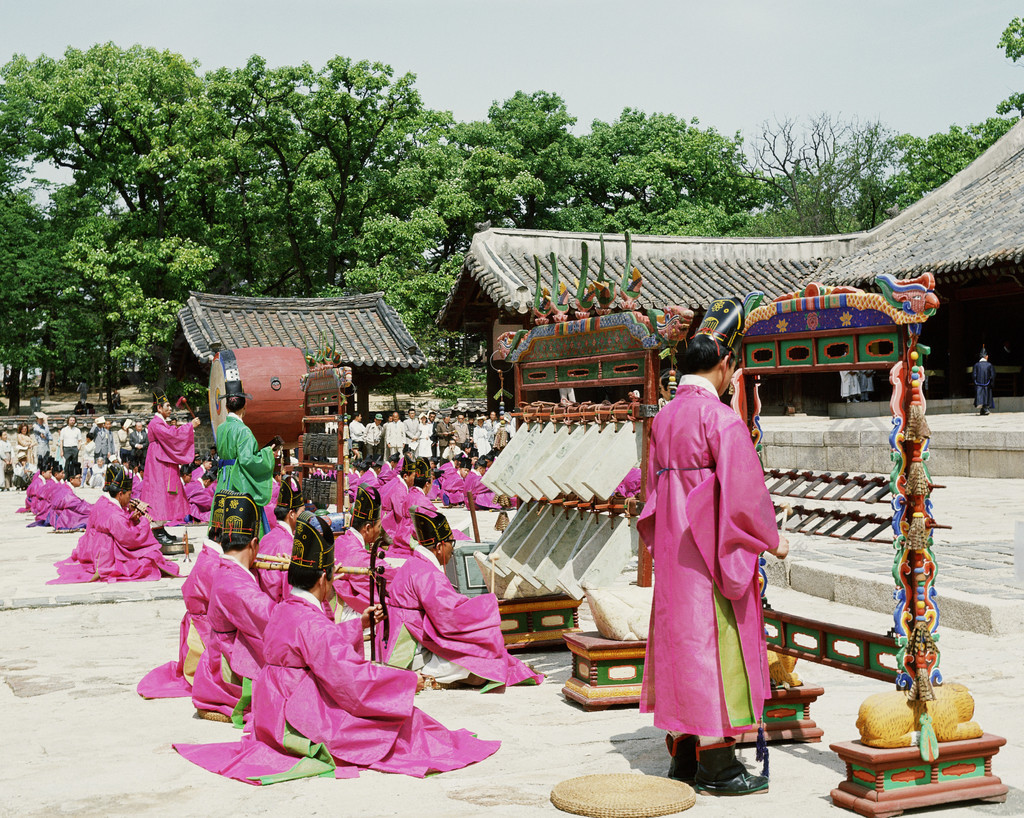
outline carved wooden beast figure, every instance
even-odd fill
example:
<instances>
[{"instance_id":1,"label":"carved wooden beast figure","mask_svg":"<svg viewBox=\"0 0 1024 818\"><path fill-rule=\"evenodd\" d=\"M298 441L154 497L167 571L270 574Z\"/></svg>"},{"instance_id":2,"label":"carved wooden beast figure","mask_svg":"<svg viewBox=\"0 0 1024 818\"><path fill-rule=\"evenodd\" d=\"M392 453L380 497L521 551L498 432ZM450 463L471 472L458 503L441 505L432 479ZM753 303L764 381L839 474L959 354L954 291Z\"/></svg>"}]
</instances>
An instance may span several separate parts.
<instances>
[{"instance_id":1,"label":"carved wooden beast figure","mask_svg":"<svg viewBox=\"0 0 1024 818\"><path fill-rule=\"evenodd\" d=\"M974 712L974 701L968 689L963 684L948 683L934 686L935 701L909 701L903 691L894 691L872 695L863 702L858 713L857 726L863 743L872 747L889 748L911 746L912 733L919 730L920 718L924 712L931 716L936 737L939 742L954 741L980 737L983 733L982 728L972 720Z\"/></svg>"}]
</instances>

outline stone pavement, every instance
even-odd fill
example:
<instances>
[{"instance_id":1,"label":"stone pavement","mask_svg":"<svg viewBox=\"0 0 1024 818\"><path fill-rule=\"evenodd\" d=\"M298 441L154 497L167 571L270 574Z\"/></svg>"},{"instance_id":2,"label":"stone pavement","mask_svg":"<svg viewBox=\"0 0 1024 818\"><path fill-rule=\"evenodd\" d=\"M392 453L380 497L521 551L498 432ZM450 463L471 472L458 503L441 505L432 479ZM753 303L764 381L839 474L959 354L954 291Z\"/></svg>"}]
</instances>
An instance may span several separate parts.
<instances>
[{"instance_id":1,"label":"stone pavement","mask_svg":"<svg viewBox=\"0 0 1024 818\"><path fill-rule=\"evenodd\" d=\"M46 586L54 561L69 554L76 538L23 528L25 520L12 514L24 495L0 493L0 632L0 794L0 816L273 815L277 814L503 816L560 815L547 801L551 788L563 779L592 773L639 772L662 776L666 766L662 734L634 707L586 714L559 693L569 673L569 655L564 649L530 653L523 656L548 676L543 685L484 695L469 691L430 691L420 695L416 704L451 728L465 727L504 744L498 754L476 766L423 780L367 772L352 782L317 779L257 788L221 779L187 763L171 750L171 742L235 741L239 734L226 725L196 720L187 700L142 701L134 692L136 683L147 670L176 656L181 580L115 585ZM772 788L768 794L740 800L699 797L696 809L709 816L759 816L771 814L847 815L832 808L827 794L844 773L827 743L854 739L857 708L866 696L887 689L886 684L803 662L797 668L803 679L827 689L811 714L826 732L823 743L772 748ZM994 760L994 770L1012 789L1005 805L969 805L942 810L945 817L1024 815L1024 697L1020 688L1024 643L1017 634L983 636L952 628L943 620L942 667L946 680L966 683L976 697L976 718L988 732L1006 736L1008 744ZM856 608L775 586L769 594L775 608L883 633L891 625L890 607L881 612ZM831 548L822 561L835 563L844 545L838 541L794 540L793 577L819 561L813 549ZM884 575L842 567L824 575L856 596L860 574L881 583ZM1000 503L986 486L973 493L965 487L967 503ZM1009 519L992 521L993 542L1004 542L1010 529ZM950 509L939 518L950 521L955 503L944 498L938 508ZM983 506L967 514L966 521L987 514ZM480 530L487 537L493 524L483 519ZM950 498L962 490L953 484L943 493ZM592 627L584 607L582 626ZM451 517L464 523L465 511ZM1009 489L1011 481L991 481ZM744 752L753 767L753 751Z\"/></svg>"}]
</instances>

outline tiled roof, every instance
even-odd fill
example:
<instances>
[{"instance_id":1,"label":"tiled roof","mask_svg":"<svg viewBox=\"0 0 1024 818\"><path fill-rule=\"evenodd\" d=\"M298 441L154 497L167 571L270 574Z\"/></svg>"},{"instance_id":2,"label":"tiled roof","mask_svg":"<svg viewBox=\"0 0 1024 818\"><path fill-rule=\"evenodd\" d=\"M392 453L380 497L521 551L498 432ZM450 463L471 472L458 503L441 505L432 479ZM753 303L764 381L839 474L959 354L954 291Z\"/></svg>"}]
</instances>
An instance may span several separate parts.
<instances>
[{"instance_id":1,"label":"tiled roof","mask_svg":"<svg viewBox=\"0 0 1024 818\"><path fill-rule=\"evenodd\" d=\"M983 270L994 265L1019 264L1024 260L1024 124L1022 120L972 164L897 216L860 236L853 252L830 267L823 283L863 286L872 282L877 274L888 273L902 279L933 271L940 282L945 275L964 271Z\"/></svg>"},{"instance_id":2,"label":"tiled roof","mask_svg":"<svg viewBox=\"0 0 1024 818\"><path fill-rule=\"evenodd\" d=\"M832 236L770 239L632 236L633 264L644 276L639 302L645 307L682 306L700 310L722 295L742 294L759 289L771 298L799 288L805 281L817 278L833 259L845 254L853 236ZM544 284L551 288L549 255L556 252L560 275L570 288L579 277L581 266L581 242L588 242L590 280L598 274L600 254L600 234L500 229L490 229L475 235L461 273L439 315L439 324L457 327L462 306L474 287L506 313L525 314L532 305L536 278L534 255L541 257ZM620 281L625 264L625 241L623 235L605 235L606 272Z\"/></svg>"},{"instance_id":3,"label":"tiled roof","mask_svg":"<svg viewBox=\"0 0 1024 818\"><path fill-rule=\"evenodd\" d=\"M675 304L693 309L704 308L717 296L761 289L770 299L815 281L871 288L875 277L885 272L902 279L933 271L939 283L945 278L980 274L991 268L1024 265L1024 119L967 168L903 212L870 231L836 236L769 238L705 238L639 235L633 238L633 261L644 277L640 303L646 307ZM557 253L559 268L575 280L579 275L581 241L589 243L591 278L597 274L600 237L596 234L500 229L491 229L475 235L461 271L438 317L439 323L454 329L466 322L466 306L482 295L506 314L527 314L535 288L534 254L545 262L551 252ZM625 259L624 236L605 236L609 264L614 276L621 277ZM550 289L551 279L544 263L544 281Z\"/></svg>"},{"instance_id":4,"label":"tiled roof","mask_svg":"<svg viewBox=\"0 0 1024 818\"><path fill-rule=\"evenodd\" d=\"M407 368L418 369L426 365L426 358L395 311L385 303L382 293L328 298L252 298L192 292L185 306L178 314L180 329L199 362L210 363L218 350L263 346L286 346L315 350L323 340L332 344L337 341L342 364L381 369Z\"/></svg>"}]
</instances>

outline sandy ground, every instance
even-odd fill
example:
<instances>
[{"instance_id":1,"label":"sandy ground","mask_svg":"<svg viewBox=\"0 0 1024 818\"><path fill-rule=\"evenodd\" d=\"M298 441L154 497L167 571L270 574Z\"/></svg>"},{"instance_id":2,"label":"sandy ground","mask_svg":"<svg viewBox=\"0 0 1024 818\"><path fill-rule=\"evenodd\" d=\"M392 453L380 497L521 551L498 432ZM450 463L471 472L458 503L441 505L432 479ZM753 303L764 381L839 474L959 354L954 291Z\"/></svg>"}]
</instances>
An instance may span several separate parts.
<instances>
[{"instance_id":1,"label":"sandy ground","mask_svg":"<svg viewBox=\"0 0 1024 818\"><path fill-rule=\"evenodd\" d=\"M483 738L503 741L498 753L476 766L422 780L367 772L355 781L312 779L260 788L222 779L188 763L172 750L171 742L235 741L240 734L228 725L197 720L188 699L147 701L136 696L135 685L146 671L175 657L182 606L179 580L106 586L41 586L53 572L47 565L71 552L75 539L26 528L12 513L24 495L0 494L0 598L39 596L38 606L0 610L0 816L241 815L320 814L338 816L430 815L463 816L523 816L561 814L548 802L552 786L565 779L591 773L638 772L662 776L668 768L662 733L634 707L587 713L565 700L560 691L569 674L569 652L559 649L521 655L547 675L543 685L484 695L470 691L429 691L419 695L418 706L451 728L467 727ZM826 733L821 744L773 746L771 758L772 784L769 794L739 799L699 797L695 810L708 815L844 815L831 806L828 793L843 778L843 766L827 744L854 739L857 709L867 695L889 689L887 684L800 662L797 669L804 680L826 688L811 714ZM1007 737L1008 744L994 759L994 770L1012 789L1004 805L975 804L942 809L942 816L1024 815L1024 697L1019 686L1024 665L1024 645L1018 635L992 637L945 629L940 641L945 678L966 683L977 698L976 718L988 732ZM878 631L887 630L891 618L775 587L770 596L776 608ZM55 605L45 594L84 596L78 604ZM753 750L743 752L753 767ZM99 602L132 597L139 601Z\"/></svg>"}]
</instances>

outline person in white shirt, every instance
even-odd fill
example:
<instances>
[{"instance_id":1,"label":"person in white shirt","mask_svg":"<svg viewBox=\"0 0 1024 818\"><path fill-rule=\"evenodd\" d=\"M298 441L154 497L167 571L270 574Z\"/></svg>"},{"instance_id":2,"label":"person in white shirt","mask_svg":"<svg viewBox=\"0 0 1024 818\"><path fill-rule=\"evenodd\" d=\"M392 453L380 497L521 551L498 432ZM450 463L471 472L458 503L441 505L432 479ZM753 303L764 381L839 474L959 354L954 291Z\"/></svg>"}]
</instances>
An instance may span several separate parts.
<instances>
[{"instance_id":1,"label":"person in white shirt","mask_svg":"<svg viewBox=\"0 0 1024 818\"><path fill-rule=\"evenodd\" d=\"M67 417L66 426L60 430L59 437L60 454L65 464L65 465L70 461L78 462L79 458L79 449L82 444L83 437L81 429L77 427L77 422L74 416Z\"/></svg>"},{"instance_id":2,"label":"person in white shirt","mask_svg":"<svg viewBox=\"0 0 1024 818\"><path fill-rule=\"evenodd\" d=\"M104 476L106 463L103 457L97 457L92 475L85 484L90 488L97 488L102 489L105 481Z\"/></svg>"},{"instance_id":3,"label":"person in white shirt","mask_svg":"<svg viewBox=\"0 0 1024 818\"><path fill-rule=\"evenodd\" d=\"M477 451L477 456L482 457L486 455L491 451L492 445L492 439L490 434L484 424L484 419L482 415L477 417L473 429L473 443Z\"/></svg>"},{"instance_id":4,"label":"person in white shirt","mask_svg":"<svg viewBox=\"0 0 1024 818\"><path fill-rule=\"evenodd\" d=\"M384 424L385 428L384 437L386 458L396 453L401 455L405 444L406 434L404 426L402 422L399 418L399 413L396 411L391 413L391 418L388 423Z\"/></svg>"},{"instance_id":5,"label":"person in white shirt","mask_svg":"<svg viewBox=\"0 0 1024 818\"><path fill-rule=\"evenodd\" d=\"M417 418L417 414L415 409L410 408L407 413L407 417L403 424L405 431L405 441L404 445L409 448L414 455L418 449L420 430L420 424Z\"/></svg>"},{"instance_id":6,"label":"person in white shirt","mask_svg":"<svg viewBox=\"0 0 1024 818\"><path fill-rule=\"evenodd\" d=\"M425 413L420 415L419 422L419 433L416 451L416 456L424 458L429 458L433 455L432 448L433 424L427 418Z\"/></svg>"},{"instance_id":7,"label":"person in white shirt","mask_svg":"<svg viewBox=\"0 0 1024 818\"><path fill-rule=\"evenodd\" d=\"M361 458L365 452L366 433L367 427L362 421L362 413L356 412L349 423L350 449L350 454L354 457Z\"/></svg>"},{"instance_id":8,"label":"person in white shirt","mask_svg":"<svg viewBox=\"0 0 1024 818\"><path fill-rule=\"evenodd\" d=\"M8 439L8 432L4 429L0 434L0 490L6 491L11 489L14 472L14 454L13 449Z\"/></svg>"},{"instance_id":9,"label":"person in white shirt","mask_svg":"<svg viewBox=\"0 0 1024 818\"><path fill-rule=\"evenodd\" d=\"M381 413L376 413L373 418L373 422L365 427L364 435L365 447L365 455L367 459L373 460L380 459L384 454L384 432L383 417Z\"/></svg>"}]
</instances>

